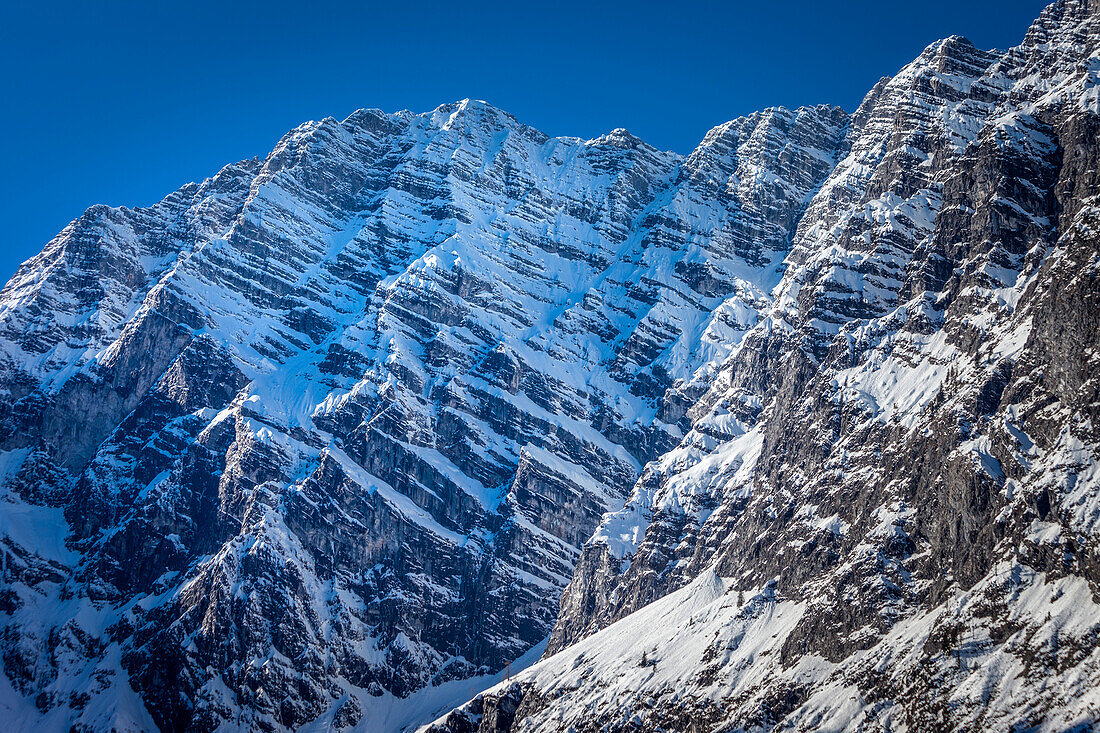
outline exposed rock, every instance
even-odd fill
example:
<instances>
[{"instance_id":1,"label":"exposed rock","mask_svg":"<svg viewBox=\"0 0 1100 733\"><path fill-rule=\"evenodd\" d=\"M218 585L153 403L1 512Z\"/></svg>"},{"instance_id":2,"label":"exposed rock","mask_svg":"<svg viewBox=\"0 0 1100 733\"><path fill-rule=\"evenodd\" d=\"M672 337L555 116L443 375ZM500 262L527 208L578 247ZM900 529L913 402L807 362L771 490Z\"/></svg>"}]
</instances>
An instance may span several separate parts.
<instances>
[{"instance_id":1,"label":"exposed rock","mask_svg":"<svg viewBox=\"0 0 1100 733\"><path fill-rule=\"evenodd\" d=\"M60 623L93 641L93 652L48 661L48 676L31 679L10 664L9 673L20 695L43 698L45 720L103 727L103 709L122 716L116 685L129 684L136 709L162 729L212 730L228 722L265 729L293 728L331 714L331 725L356 725L424 688L498 672L548 636L581 547L606 512L620 508L643 465L680 441L685 407L766 306L800 214L839 158L848 116L832 107L766 111L717 127L688 158L658 151L622 130L592 141L550 138L484 103L464 100L423 115L366 111L302 126L286 136L266 160L241 163L146 210L93 208L23 267L0 296L0 349L8 392L0 405L9 506L64 506L71 550L38 583L13 586L8 634L44 655ZM73 707L66 694L88 665L102 665L118 681ZM71 619L44 613L58 598L69 598ZM36 550L14 532L8 542L29 558Z\"/></svg>"},{"instance_id":2,"label":"exposed rock","mask_svg":"<svg viewBox=\"0 0 1100 733\"><path fill-rule=\"evenodd\" d=\"M420 115L366 110L297 127L264 160L239 163L146 209L93 208L63 231L0 292L0 475L4 558L0 645L10 719L46 729L400 729L462 704L432 725L431 731L886 729L932 730L1089 729L1100 710L1100 238L1100 13L1093 2L1070 0L1049 6L1016 49L983 52L959 36L940 41L870 92L852 117L833 107L767 110L716 127L688 157L658 151L622 129L592 141L549 137L485 103L466 100ZM548 657L523 672L509 666L549 637Z\"/></svg>"}]
</instances>

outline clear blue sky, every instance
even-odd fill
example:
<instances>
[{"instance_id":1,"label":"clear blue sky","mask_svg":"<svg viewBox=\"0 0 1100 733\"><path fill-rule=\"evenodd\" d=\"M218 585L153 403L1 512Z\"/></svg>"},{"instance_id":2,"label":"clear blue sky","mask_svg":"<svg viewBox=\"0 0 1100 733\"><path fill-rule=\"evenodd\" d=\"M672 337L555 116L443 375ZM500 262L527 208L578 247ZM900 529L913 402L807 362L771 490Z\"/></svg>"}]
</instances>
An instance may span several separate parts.
<instances>
[{"instance_id":1,"label":"clear blue sky","mask_svg":"<svg viewBox=\"0 0 1100 733\"><path fill-rule=\"evenodd\" d=\"M269 2L68 2L0 0L0 95L2 99L0 175L0 281L90 204L148 205L184 183L210 175L226 163L268 152L283 132L308 119L345 116L358 107L423 111L463 97L483 98L550 134L591 137L622 126L661 148L688 152L712 125L765 106L834 103L851 110L880 76L892 74L937 38L960 33L979 46L1002 48L1017 44L1045 2L1015 0L802 1L676 2L426 2L422 0Z\"/></svg>"}]
</instances>

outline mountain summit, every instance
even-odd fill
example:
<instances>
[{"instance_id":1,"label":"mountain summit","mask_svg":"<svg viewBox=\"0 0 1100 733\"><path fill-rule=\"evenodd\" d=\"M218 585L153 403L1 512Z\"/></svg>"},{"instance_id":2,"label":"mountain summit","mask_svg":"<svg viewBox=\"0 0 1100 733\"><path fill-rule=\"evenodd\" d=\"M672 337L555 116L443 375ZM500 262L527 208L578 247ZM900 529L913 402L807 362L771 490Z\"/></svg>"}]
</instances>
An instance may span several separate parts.
<instances>
[{"instance_id":1,"label":"mountain summit","mask_svg":"<svg viewBox=\"0 0 1100 733\"><path fill-rule=\"evenodd\" d=\"M1015 49L984 52L958 36L937 43L873 89L853 115L831 106L768 109L715 127L689 156L659 151L622 129L593 140L550 137L483 102L465 100L422 114L365 110L296 127L264 159L238 162L146 209L92 207L27 262L0 292L0 659L0 708L15 727L49 730L407 730L429 723L431 731L824 730L1087 730L1100 716L1100 26L1097 5L1081 0L1050 5Z\"/></svg>"}]
</instances>

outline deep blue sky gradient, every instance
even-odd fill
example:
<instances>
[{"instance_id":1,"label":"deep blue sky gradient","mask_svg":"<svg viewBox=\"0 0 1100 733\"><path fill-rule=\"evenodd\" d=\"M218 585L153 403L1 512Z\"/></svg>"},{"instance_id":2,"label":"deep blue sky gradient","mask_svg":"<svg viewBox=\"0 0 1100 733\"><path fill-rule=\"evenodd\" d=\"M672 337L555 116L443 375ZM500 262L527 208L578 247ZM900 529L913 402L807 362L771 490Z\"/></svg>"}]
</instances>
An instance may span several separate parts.
<instances>
[{"instance_id":1,"label":"deep blue sky gradient","mask_svg":"<svg viewBox=\"0 0 1100 733\"><path fill-rule=\"evenodd\" d=\"M591 137L622 126L659 147L688 153L713 125L766 106L834 103L851 111L880 76L892 74L937 38L960 33L982 48L1015 46L1045 4L1040 0L961 0L745 2L526 2L440 3L411 0L351 3L334 0L307 2L67 2L0 0L0 138L5 146L0 161L0 280L5 280L70 220L92 204L148 205L188 181L204 178L228 162L266 154L285 131L310 118L344 117L358 107L423 111L463 97L482 98L550 134Z\"/></svg>"}]
</instances>

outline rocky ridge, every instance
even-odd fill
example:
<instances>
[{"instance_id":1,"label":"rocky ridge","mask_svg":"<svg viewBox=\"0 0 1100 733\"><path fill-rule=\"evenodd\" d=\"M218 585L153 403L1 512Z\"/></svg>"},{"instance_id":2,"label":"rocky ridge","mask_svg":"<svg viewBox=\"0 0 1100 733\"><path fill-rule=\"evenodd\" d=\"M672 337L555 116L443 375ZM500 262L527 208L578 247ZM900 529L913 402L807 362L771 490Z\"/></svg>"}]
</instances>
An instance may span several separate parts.
<instances>
[{"instance_id":1,"label":"rocky ridge","mask_svg":"<svg viewBox=\"0 0 1100 733\"><path fill-rule=\"evenodd\" d=\"M690 428L679 446L647 465L624 509L607 515L585 549L565 597L546 660L437 722L432 730L1091 730L1100 718L1100 617L1098 449L1098 252L1100 8L1089 2L1058 2L1044 10L1019 46L1006 52L983 52L957 36L934 44L896 76L879 83L852 117L846 153L799 221L772 304L718 370L713 386L689 409Z\"/></svg>"},{"instance_id":2,"label":"rocky ridge","mask_svg":"<svg viewBox=\"0 0 1100 733\"><path fill-rule=\"evenodd\" d=\"M146 209L94 207L70 225L0 291L0 469L3 564L0 704L19 725L64 730L407 729L468 700L434 724L435 731L867 729L1088 729L1100 714L1097 432L1100 9L1084 0L1050 5L1015 49L985 52L954 36L874 88L852 116L832 107L768 110L715 127L688 157L658 151L621 129L594 140L548 137L487 104L467 100L420 115L366 110L297 127L265 159L241 162Z\"/></svg>"},{"instance_id":3,"label":"rocky ridge","mask_svg":"<svg viewBox=\"0 0 1100 733\"><path fill-rule=\"evenodd\" d=\"M4 667L14 710L35 726L191 729L397 725L427 700L452 704L548 636L581 547L605 513L620 507L643 466L681 440L692 396L766 307L800 213L839 157L848 115L832 107L769 110L719 126L687 157L658 151L621 129L591 141L548 137L485 103L466 100L422 115L367 110L302 126L288 134L266 159L241 162L146 209L95 207L64 230L0 292L0 360L6 392L0 411L7 512ZM48 526L48 548L34 536Z\"/></svg>"}]
</instances>

